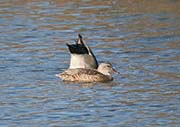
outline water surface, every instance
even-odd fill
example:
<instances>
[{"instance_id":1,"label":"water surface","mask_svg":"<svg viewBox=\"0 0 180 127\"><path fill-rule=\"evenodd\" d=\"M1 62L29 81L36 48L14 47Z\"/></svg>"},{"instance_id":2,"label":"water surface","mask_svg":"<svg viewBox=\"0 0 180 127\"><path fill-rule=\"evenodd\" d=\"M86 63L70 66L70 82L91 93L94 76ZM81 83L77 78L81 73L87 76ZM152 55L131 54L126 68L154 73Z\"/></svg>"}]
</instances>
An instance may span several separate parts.
<instances>
[{"instance_id":1,"label":"water surface","mask_svg":"<svg viewBox=\"0 0 180 127\"><path fill-rule=\"evenodd\" d=\"M11 1L1 0L0 5L0 126L65 126L70 127L89 126L107 127L105 126L118 127L147 126L152 127L163 126L178 126L180 122L179 118L180 114L180 92L179 88L180 80L180 61L180 30L180 12L179 8L180 4L179 0L158 0L144 1L136 0L132 1L120 0L100 1L87 0L61 1L57 0L51 1L30 0L26 1L18 0ZM65 70L69 65L70 56L65 43L73 43L77 36L80 32L97 57L98 61L110 61L122 75L114 75L114 81L106 83L82 84L75 83L73 84L64 83L54 75Z\"/></svg>"}]
</instances>

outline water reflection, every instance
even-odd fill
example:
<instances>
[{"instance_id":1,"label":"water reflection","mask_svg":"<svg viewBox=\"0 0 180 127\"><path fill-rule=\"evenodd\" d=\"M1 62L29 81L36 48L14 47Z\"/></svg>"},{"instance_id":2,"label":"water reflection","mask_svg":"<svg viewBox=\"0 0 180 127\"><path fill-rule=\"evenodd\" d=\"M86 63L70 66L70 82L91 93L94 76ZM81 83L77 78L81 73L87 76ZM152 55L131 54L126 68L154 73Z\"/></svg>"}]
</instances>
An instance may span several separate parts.
<instances>
[{"instance_id":1,"label":"water reflection","mask_svg":"<svg viewBox=\"0 0 180 127\"><path fill-rule=\"evenodd\" d=\"M0 126L22 126L26 125L39 126L107 126L178 126L179 104L179 63L179 22L179 6L180 2L176 0L148 1L134 0L136 1L118 0L103 1L81 0L70 1L60 0L49 1L31 0L25 1L19 0L8 2L10 1L1 0L0 5L0 73L0 79L1 83L0 88L0 122ZM76 83L72 84L66 84L54 76L68 67L70 57L67 48L65 44L75 40L79 32L83 35L97 57L98 61L111 61L115 67L122 74L119 76L115 76L114 81L107 83L83 84Z\"/></svg>"}]
</instances>

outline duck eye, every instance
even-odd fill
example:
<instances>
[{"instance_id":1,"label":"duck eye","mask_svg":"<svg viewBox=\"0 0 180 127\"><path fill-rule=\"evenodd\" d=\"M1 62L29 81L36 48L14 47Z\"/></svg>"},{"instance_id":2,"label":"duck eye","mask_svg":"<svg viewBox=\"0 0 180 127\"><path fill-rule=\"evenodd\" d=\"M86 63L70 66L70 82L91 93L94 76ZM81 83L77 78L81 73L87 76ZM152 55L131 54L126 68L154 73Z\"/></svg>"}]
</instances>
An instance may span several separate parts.
<instances>
[{"instance_id":1,"label":"duck eye","mask_svg":"<svg viewBox=\"0 0 180 127\"><path fill-rule=\"evenodd\" d=\"M106 66L109 68L112 66L108 65Z\"/></svg>"}]
</instances>

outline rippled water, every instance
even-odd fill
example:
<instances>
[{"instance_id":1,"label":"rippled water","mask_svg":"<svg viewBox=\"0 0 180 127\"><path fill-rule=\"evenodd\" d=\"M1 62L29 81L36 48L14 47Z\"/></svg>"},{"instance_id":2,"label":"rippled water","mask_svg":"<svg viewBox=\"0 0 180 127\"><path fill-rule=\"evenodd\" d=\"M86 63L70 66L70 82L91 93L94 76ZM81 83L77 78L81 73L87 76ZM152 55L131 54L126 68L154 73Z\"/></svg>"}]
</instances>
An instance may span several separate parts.
<instances>
[{"instance_id":1,"label":"rippled water","mask_svg":"<svg viewBox=\"0 0 180 127\"><path fill-rule=\"evenodd\" d=\"M163 126L180 126L180 91L179 87L180 81L180 49L180 9L179 11L180 3L178 0L151 0L146 1L136 0L132 1L128 0L112 0L106 1L100 0L96 1L90 0L76 0L73 2L62 0L45 1L35 0L21 1L23 0L16 0L9 2L6 0L1 0L0 5L0 126L72 126L77 127L82 126L115 127L124 126L122 127L147 126L152 127ZM65 43L73 43L79 33L81 33L94 52L97 57L98 61L110 61L121 74L120 76L114 74L114 81L107 83L85 84L68 84L63 82L54 75L65 70L68 67L70 56Z\"/></svg>"}]
</instances>

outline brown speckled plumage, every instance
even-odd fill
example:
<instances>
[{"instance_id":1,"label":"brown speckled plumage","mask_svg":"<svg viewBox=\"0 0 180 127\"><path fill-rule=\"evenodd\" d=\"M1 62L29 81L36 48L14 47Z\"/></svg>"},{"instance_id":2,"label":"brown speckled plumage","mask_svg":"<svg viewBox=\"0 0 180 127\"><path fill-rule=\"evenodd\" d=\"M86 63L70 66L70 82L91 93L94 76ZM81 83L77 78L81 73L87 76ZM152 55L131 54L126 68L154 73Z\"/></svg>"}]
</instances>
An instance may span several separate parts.
<instances>
[{"instance_id":1,"label":"brown speckled plumage","mask_svg":"<svg viewBox=\"0 0 180 127\"><path fill-rule=\"evenodd\" d=\"M74 69L69 69L65 71L64 72L57 75L59 77L63 80L66 81L71 81L88 82L101 82L112 81L113 79L111 75L111 74L114 70L111 65L112 64L107 63L104 63L100 64L97 70L93 69L78 68Z\"/></svg>"}]
</instances>

